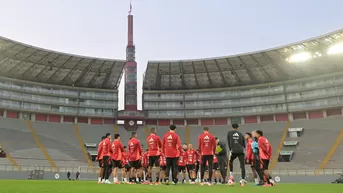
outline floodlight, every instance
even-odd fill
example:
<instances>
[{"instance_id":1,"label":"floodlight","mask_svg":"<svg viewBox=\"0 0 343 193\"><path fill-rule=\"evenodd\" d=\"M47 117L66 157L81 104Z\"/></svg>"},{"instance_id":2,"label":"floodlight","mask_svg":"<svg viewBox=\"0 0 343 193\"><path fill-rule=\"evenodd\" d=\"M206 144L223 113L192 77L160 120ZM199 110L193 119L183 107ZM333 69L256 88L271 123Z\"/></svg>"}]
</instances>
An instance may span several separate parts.
<instances>
[{"instance_id":1,"label":"floodlight","mask_svg":"<svg viewBox=\"0 0 343 193\"><path fill-rule=\"evenodd\" d=\"M312 58L312 56L310 52L300 52L302 53L298 53L293 55L287 59L288 62L293 63L300 62L304 62Z\"/></svg>"},{"instance_id":2,"label":"floodlight","mask_svg":"<svg viewBox=\"0 0 343 193\"><path fill-rule=\"evenodd\" d=\"M340 44L336 44L330 47L328 50L327 54L331 55L336 54L343 53L343 43L338 43Z\"/></svg>"}]
</instances>

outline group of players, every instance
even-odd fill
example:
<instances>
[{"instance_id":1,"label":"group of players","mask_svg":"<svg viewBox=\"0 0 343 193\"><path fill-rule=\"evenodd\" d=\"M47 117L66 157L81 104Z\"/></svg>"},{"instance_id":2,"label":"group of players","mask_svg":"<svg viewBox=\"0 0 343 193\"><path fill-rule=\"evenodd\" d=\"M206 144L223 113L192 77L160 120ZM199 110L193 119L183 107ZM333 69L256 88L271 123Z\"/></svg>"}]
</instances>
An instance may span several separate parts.
<instances>
[{"instance_id":1,"label":"group of players","mask_svg":"<svg viewBox=\"0 0 343 193\"><path fill-rule=\"evenodd\" d=\"M245 164L250 164L254 175L256 185L270 186L275 185L268 171L269 160L271 159L272 150L271 146L261 130L243 134L238 131L238 125L233 123L232 128L234 130L228 132L227 139L230 155L227 157L226 145L210 133L208 127L205 127L203 132L198 138L198 149L193 149L193 144L185 144L181 145L180 138L176 133L176 125L170 125L169 131L164 135L162 139L156 135L156 129L151 127L151 133L146 140L148 147L143 153L143 147L137 137L136 132L132 132L131 137L128 143L127 147L122 144L119 133L114 135L114 139L111 143L111 134L107 133L99 144L97 159L100 167L98 184L112 184L109 180L110 175L113 174L114 184L120 184L117 175L119 169L121 171L122 182L132 184L140 183L143 184L154 184L158 185L162 183L169 184L170 170L172 175L171 183L177 185L180 173L184 184L186 180L186 173L188 173L188 177L191 184L195 184L198 178L201 185L205 184L210 186L216 183L226 183L227 164L229 165L230 173L227 184L231 185L235 185L233 174L233 162L237 157L240 161L241 175L240 185L243 186L248 182L245 179ZM156 178L153 181L153 172ZM200 176L197 175L200 169Z\"/></svg>"}]
</instances>

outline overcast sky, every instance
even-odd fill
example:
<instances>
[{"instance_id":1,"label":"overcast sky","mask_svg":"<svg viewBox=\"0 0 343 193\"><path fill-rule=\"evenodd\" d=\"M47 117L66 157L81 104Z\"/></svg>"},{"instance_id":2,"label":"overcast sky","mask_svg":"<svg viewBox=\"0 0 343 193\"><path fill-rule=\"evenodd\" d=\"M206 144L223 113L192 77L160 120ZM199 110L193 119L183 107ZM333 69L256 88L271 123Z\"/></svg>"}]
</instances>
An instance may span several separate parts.
<instances>
[{"instance_id":1,"label":"overcast sky","mask_svg":"<svg viewBox=\"0 0 343 193\"><path fill-rule=\"evenodd\" d=\"M158 60L203 58L236 54L270 48L310 38L343 28L342 0L187 0L132 0L134 20L134 37L138 67L138 105L141 109L142 77L148 60ZM81 55L118 59L125 59L125 49L127 41L127 16L129 8L129 0L0 0L0 35L17 41L48 49ZM120 109L123 109L123 83L120 87Z\"/></svg>"}]
</instances>

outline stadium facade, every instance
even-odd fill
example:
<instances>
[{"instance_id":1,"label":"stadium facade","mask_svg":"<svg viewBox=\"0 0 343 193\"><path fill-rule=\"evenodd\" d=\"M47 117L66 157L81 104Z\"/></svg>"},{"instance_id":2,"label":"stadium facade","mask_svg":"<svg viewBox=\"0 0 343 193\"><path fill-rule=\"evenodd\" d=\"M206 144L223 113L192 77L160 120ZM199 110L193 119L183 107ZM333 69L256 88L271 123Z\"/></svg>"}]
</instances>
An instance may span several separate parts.
<instances>
[{"instance_id":1,"label":"stadium facade","mask_svg":"<svg viewBox=\"0 0 343 193\"><path fill-rule=\"evenodd\" d=\"M342 58L342 30L308 40L268 50L225 57L193 60L167 61L152 61L148 63L145 75L143 89L143 108L146 114L146 122L150 125L168 125L172 123L179 125L227 125L231 123L253 123L322 118L342 114L343 84L343 68L341 64Z\"/></svg>"},{"instance_id":2,"label":"stadium facade","mask_svg":"<svg viewBox=\"0 0 343 193\"><path fill-rule=\"evenodd\" d=\"M178 131L183 142L195 144L203 126L210 126L214 134L222 139L231 123L245 124L241 130L264 129L275 150L274 155L286 155L289 163L299 142L287 138L291 127L312 128L308 136L299 140L301 144L295 161L288 164L278 164L279 168L312 168L338 167L343 154L334 153L343 137L343 130L339 131L343 122L343 79L343 30L338 31L308 40L268 50L218 58L172 61L152 61L148 62L143 82L143 110L137 110L137 64L135 60L135 46L133 42L133 17L130 12L128 19L128 39L126 60L117 60L80 56L43 49L0 37L0 140L0 150L9 160L0 159L0 171L2 165L11 164L17 167L26 165L30 166L45 166L57 169L76 167L79 172L79 165L93 168L97 145L101 135L108 132L120 132L124 143L129 139L128 131L136 130L140 139L144 143L150 127L157 127L159 136L166 132L170 123L181 127ZM118 110L118 86L123 75L125 82L124 110ZM327 138L334 141L337 136L341 136L333 146L322 140L322 135L317 135L320 128L326 128L325 133ZM321 148L312 149L313 141L317 142L316 146ZM275 166L278 159L273 159L271 169ZM316 158L308 161L309 153ZM119 124L117 120L124 120L124 124ZM333 119L317 119L330 117Z\"/></svg>"}]
</instances>

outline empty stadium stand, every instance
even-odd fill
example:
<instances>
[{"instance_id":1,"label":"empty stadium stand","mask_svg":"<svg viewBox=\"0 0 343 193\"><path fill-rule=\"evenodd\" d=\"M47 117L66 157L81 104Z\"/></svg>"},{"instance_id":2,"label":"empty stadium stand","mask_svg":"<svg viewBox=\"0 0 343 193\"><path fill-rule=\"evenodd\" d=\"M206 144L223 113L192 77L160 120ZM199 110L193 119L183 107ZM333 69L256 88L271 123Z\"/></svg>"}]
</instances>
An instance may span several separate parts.
<instances>
[{"instance_id":1,"label":"empty stadium stand","mask_svg":"<svg viewBox=\"0 0 343 193\"><path fill-rule=\"evenodd\" d=\"M298 120L291 122L291 127L298 128L305 128L304 134L300 137L296 139L299 143L295 151L295 155L291 162L286 162L278 163L277 168L282 169L300 169L298 168L307 169L315 169L319 167L325 158L325 157L330 150L333 144L340 132L343 125L343 121L342 117L335 117L331 118L322 119L306 120ZM342 166L337 162L333 162L330 166L330 168L339 168Z\"/></svg>"},{"instance_id":2,"label":"empty stadium stand","mask_svg":"<svg viewBox=\"0 0 343 193\"><path fill-rule=\"evenodd\" d=\"M45 157L43 153L36 143L31 133L24 120L12 119L8 119L0 118L0 123L1 127L0 132L0 140L2 144L9 154L16 160L19 165L43 166L51 166Z\"/></svg>"}]
</instances>

